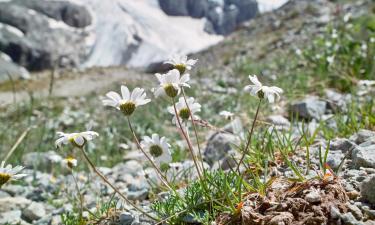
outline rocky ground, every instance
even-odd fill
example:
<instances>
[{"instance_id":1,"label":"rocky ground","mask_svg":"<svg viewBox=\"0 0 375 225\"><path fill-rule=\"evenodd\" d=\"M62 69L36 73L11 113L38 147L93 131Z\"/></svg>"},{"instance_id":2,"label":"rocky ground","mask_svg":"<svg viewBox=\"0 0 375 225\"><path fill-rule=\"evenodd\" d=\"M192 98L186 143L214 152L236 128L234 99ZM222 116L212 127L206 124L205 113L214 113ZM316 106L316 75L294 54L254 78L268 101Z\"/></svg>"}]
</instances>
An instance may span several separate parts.
<instances>
[{"instance_id":1,"label":"rocky ground","mask_svg":"<svg viewBox=\"0 0 375 225\"><path fill-rule=\"evenodd\" d=\"M291 161L301 169L307 181L298 183L290 181L296 178L296 173L286 165L279 153L275 157L270 166L273 183L264 195L249 193L241 209L241 220L223 214L216 219L217 224L225 223L234 224L285 224L375 224L375 132L373 126L349 130L341 134L342 124L353 124L353 116L351 111L352 102L361 105L371 100L375 93L375 81L356 81L352 92L345 93L326 87L320 91L314 90L303 90L301 96L285 96L279 104L260 115L258 131L273 130L286 134L285 141L293 143L294 149L290 156ZM72 175L57 162L62 152L56 151L38 152L25 152L19 161L28 168L24 171L30 175L23 181L6 185L0 191L0 224L59 224L63 223L61 215L77 210L77 195L74 178L75 176L83 196L85 209L95 214L90 224L153 224L119 199L113 196L113 191L102 183L94 173L79 169ZM278 52L284 53L285 49L293 52L312 36L321 33L338 10L334 2L326 1L314 1L313 5L305 1L293 1L282 9L250 22L219 45L194 56L200 60L195 83L203 86L201 93L204 97L208 93L215 96L228 95L238 92L234 84L242 81L236 76L230 76L241 72L236 68L245 60L267 63L273 61ZM161 198L166 195L153 184L159 182L155 173L145 162L145 158L133 146L122 143L121 148L126 148L127 152L115 165L99 168L102 173L132 200L146 209L150 208L151 201L156 198ZM124 80L128 82L142 82L148 79L149 75L120 68L94 71L82 76L73 75L57 77L52 97L54 102L64 98L77 97L73 102L81 109L80 104L89 102L87 95L91 95ZM228 170L233 167L232 156L237 158L233 143L238 145L239 137L249 126L249 117L241 115L237 115L227 124L221 119L222 128L213 129L210 134L205 133L204 154L207 168ZM196 176L192 161L185 160L169 172L168 177L172 178L177 176L181 183L187 182ZM48 73L31 82L27 86L37 93L38 99L48 95L49 86ZM363 14L367 8L371 8L371 1L358 1L344 6L344 11L357 15ZM96 114L83 115L82 112L74 116L64 112L59 117L63 125L55 125L62 127L71 127L74 119L92 117ZM320 169L321 164L319 155L327 150L327 170L332 169L333 173L321 174ZM0 93L4 105L10 105L13 94L7 86L2 88L7 91ZM354 121L363 121L367 124L373 124L371 115L355 114ZM272 67L260 72L271 81L275 75ZM44 145L53 146L53 139L42 136L41 140ZM299 145L303 134L314 137L310 140L303 140L306 145ZM23 91L21 95L17 95L17 100L27 100L27 91ZM207 102L207 106L225 104L219 100ZM104 162L110 155L96 156ZM184 222L194 224L194 219L187 217ZM35 111L32 118L37 118L41 112ZM307 151L311 162L308 172ZM106 74L106 81L101 80L101 74ZM319 175L320 179L307 180ZM179 171L187 171L181 175ZM222 85L219 81L229 85Z\"/></svg>"}]
</instances>

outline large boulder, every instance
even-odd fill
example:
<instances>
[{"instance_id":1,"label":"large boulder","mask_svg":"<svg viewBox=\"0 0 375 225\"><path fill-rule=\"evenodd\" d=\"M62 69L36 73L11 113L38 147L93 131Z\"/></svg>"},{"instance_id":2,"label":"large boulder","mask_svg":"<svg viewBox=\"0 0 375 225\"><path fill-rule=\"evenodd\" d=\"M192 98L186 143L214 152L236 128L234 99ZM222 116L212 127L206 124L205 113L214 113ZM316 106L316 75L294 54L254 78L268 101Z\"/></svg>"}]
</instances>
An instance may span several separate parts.
<instances>
[{"instance_id":1,"label":"large boulder","mask_svg":"<svg viewBox=\"0 0 375 225\"><path fill-rule=\"evenodd\" d=\"M320 120L325 113L327 107L327 103L326 102L319 99L318 97L314 96L309 96L304 99L299 101L293 102L290 106L290 112L293 116L298 117L304 119L315 119Z\"/></svg>"},{"instance_id":2,"label":"large boulder","mask_svg":"<svg viewBox=\"0 0 375 225\"><path fill-rule=\"evenodd\" d=\"M200 1L194 0L188 0L187 5L187 9L190 16L194 18L201 18L205 16L208 10L209 6L209 4L207 0L198 0Z\"/></svg>"},{"instance_id":3,"label":"large boulder","mask_svg":"<svg viewBox=\"0 0 375 225\"><path fill-rule=\"evenodd\" d=\"M237 24L241 23L245 21L255 17L258 12L258 4L256 0L225 0L225 4L228 5L232 5L236 6L239 11L238 15L237 16Z\"/></svg>"},{"instance_id":4,"label":"large boulder","mask_svg":"<svg viewBox=\"0 0 375 225\"><path fill-rule=\"evenodd\" d=\"M65 22L67 25L79 28L82 28L88 26L92 23L92 19L90 14L88 10L84 7L70 2L64 1L56 1L34 0L26 0L28 1L20 0L13 0L13 3L21 5L30 9L32 9L38 12L56 20Z\"/></svg>"},{"instance_id":5,"label":"large boulder","mask_svg":"<svg viewBox=\"0 0 375 225\"><path fill-rule=\"evenodd\" d=\"M189 15L187 7L187 1L189 0L159 0L159 4L161 8L166 14L174 16L187 16Z\"/></svg>"},{"instance_id":6,"label":"large boulder","mask_svg":"<svg viewBox=\"0 0 375 225\"><path fill-rule=\"evenodd\" d=\"M237 17L239 13L239 10L234 5L230 5L223 8L219 6L217 6L213 9L208 12L207 17L213 28L216 33L225 35L230 33L234 31L237 26Z\"/></svg>"},{"instance_id":7,"label":"large boulder","mask_svg":"<svg viewBox=\"0 0 375 225\"><path fill-rule=\"evenodd\" d=\"M375 173L367 178L362 182L360 187L361 191L361 194L364 199L365 200L371 203L371 204L375 204L375 187L374 189L375 183Z\"/></svg>"},{"instance_id":8,"label":"large boulder","mask_svg":"<svg viewBox=\"0 0 375 225\"><path fill-rule=\"evenodd\" d=\"M13 79L11 80L16 80L20 78L26 79L29 78L30 74L28 72L25 68L21 67L9 60L3 59L5 58L0 57L0 82L9 81L7 80Z\"/></svg>"},{"instance_id":9,"label":"large boulder","mask_svg":"<svg viewBox=\"0 0 375 225\"><path fill-rule=\"evenodd\" d=\"M16 1L7 2L0 2L0 50L10 57L12 61L30 70L39 70L57 67L68 67L80 65L86 56L86 38L88 34L84 31L70 28L68 25L60 25L56 27L55 19L46 14L49 4L45 1L41 0L25 1ZM91 23L91 19L80 19L72 13L68 14L60 13L60 16L54 16L57 18L61 17L64 22L63 14L70 18L64 20L78 27ZM38 7L45 10L41 12L30 10ZM43 3L46 3L46 7L42 7ZM54 14L54 10L51 10L50 14ZM36 5L31 3L41 2ZM78 8L73 9L78 10Z\"/></svg>"}]
</instances>

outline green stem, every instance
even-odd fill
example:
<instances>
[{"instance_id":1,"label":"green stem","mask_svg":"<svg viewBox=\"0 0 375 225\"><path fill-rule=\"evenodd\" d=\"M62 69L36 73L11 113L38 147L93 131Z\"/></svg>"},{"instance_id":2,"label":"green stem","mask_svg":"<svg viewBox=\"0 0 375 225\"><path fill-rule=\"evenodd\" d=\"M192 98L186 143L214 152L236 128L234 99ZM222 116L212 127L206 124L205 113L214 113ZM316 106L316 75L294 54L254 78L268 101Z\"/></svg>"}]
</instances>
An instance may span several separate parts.
<instances>
[{"instance_id":1,"label":"green stem","mask_svg":"<svg viewBox=\"0 0 375 225\"><path fill-rule=\"evenodd\" d=\"M89 158L85 151L84 151L83 147L81 148L79 148L83 154L84 157L90 166L97 175L108 185L118 194L120 195L125 202L129 204L137 210L149 218L153 220L158 221L158 219L149 214L139 207L137 206L133 203L123 194L110 182L107 179L102 173L97 170L95 166Z\"/></svg>"},{"instance_id":2,"label":"green stem","mask_svg":"<svg viewBox=\"0 0 375 225\"><path fill-rule=\"evenodd\" d=\"M193 119L193 115L187 102L186 96L183 88L181 88L183 97L186 105L189 111L190 116L194 132L197 143L198 151L199 151L199 155L201 162L202 170L204 170L203 156L202 153L198 136L197 131L197 130L194 118Z\"/></svg>"},{"instance_id":3,"label":"green stem","mask_svg":"<svg viewBox=\"0 0 375 225\"><path fill-rule=\"evenodd\" d=\"M152 165L157 172L160 176L161 180L165 186L166 185L170 190L173 190L168 182L166 177L164 175L151 158L142 147L137 137L131 124L130 119L131 118L127 117L128 124L134 138L136 142L137 146L139 149L145 156Z\"/></svg>"},{"instance_id":4,"label":"green stem","mask_svg":"<svg viewBox=\"0 0 375 225\"><path fill-rule=\"evenodd\" d=\"M189 150L194 163L199 176L200 180L202 180L202 176L197 162L196 157L194 153L192 145L187 136L181 123L177 110L176 105L174 99L173 100L173 105L175 114L177 121L177 122L182 133L188 145Z\"/></svg>"},{"instance_id":5,"label":"green stem","mask_svg":"<svg viewBox=\"0 0 375 225\"><path fill-rule=\"evenodd\" d=\"M253 133L256 122L259 112L260 107L262 100L263 99L260 99L258 104L256 112L252 125L251 130L249 134L248 140L246 144L245 148L240 159L239 163L238 163L236 171L239 172L240 165L241 165L243 161L245 156L248 154L248 150L250 145Z\"/></svg>"}]
</instances>

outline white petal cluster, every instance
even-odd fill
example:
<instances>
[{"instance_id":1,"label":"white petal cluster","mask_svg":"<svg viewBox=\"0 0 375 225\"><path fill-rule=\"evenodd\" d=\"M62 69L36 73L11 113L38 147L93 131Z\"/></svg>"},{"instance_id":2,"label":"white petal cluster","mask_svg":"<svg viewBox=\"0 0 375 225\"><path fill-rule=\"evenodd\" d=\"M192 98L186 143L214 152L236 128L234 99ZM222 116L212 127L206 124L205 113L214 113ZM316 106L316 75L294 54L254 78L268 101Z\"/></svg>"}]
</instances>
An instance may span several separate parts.
<instances>
[{"instance_id":1,"label":"white petal cluster","mask_svg":"<svg viewBox=\"0 0 375 225\"><path fill-rule=\"evenodd\" d=\"M181 122L185 120L190 120L190 114L191 113L194 120L200 118L194 113L200 112L201 108L201 106L198 102L197 103L193 97L191 97L187 98L185 103L185 99L182 97L180 97L178 102L176 104L176 110L180 119ZM171 107L168 107L168 112L174 115L172 121L174 124L178 125L177 117L173 106L169 106ZM190 109L190 113L189 110L189 108ZM187 106L186 104L187 102Z\"/></svg>"},{"instance_id":2,"label":"white petal cluster","mask_svg":"<svg viewBox=\"0 0 375 225\"><path fill-rule=\"evenodd\" d=\"M162 137L160 138L158 134L152 134L151 138L150 136L145 136L141 142L141 146L147 151L148 151L153 158L156 164L158 165L169 164L172 160L172 158L170 150L170 146L167 142L166 138Z\"/></svg>"},{"instance_id":3,"label":"white petal cluster","mask_svg":"<svg viewBox=\"0 0 375 225\"><path fill-rule=\"evenodd\" d=\"M82 147L89 141L93 140L95 137L99 136L99 134L93 131L84 131L86 132L74 133L69 133L57 132L58 137L59 136L55 143L56 147L61 147L64 143L65 145L70 143L73 144L73 145L81 148Z\"/></svg>"},{"instance_id":4,"label":"white petal cluster","mask_svg":"<svg viewBox=\"0 0 375 225\"><path fill-rule=\"evenodd\" d=\"M112 91L107 93L106 96L102 101L104 105L114 107L123 112L127 116L132 114L136 108L136 107L147 104L151 101L150 99L146 99L146 94L144 89L137 87L131 92L129 91L128 87L127 87L123 85L121 87L121 95L117 93Z\"/></svg>"},{"instance_id":5,"label":"white petal cluster","mask_svg":"<svg viewBox=\"0 0 375 225\"><path fill-rule=\"evenodd\" d=\"M219 115L224 117L225 119L229 120L233 119L234 113L227 111L221 111L219 114Z\"/></svg>"},{"instance_id":6,"label":"white petal cluster","mask_svg":"<svg viewBox=\"0 0 375 225\"><path fill-rule=\"evenodd\" d=\"M11 163L5 166L5 161L2 161L2 162L0 166L0 187L6 183L12 180L17 180L27 176L27 174L23 174L19 173L25 168L21 166L12 167Z\"/></svg>"},{"instance_id":7,"label":"white petal cluster","mask_svg":"<svg viewBox=\"0 0 375 225\"><path fill-rule=\"evenodd\" d=\"M183 73L187 70L191 70L192 68L192 66L194 66L198 60L194 59L187 59L189 58L185 55L175 55L170 58L170 59L163 63L173 65L175 69L177 69L182 73Z\"/></svg>"},{"instance_id":8,"label":"white petal cluster","mask_svg":"<svg viewBox=\"0 0 375 225\"><path fill-rule=\"evenodd\" d=\"M188 74L181 75L179 71L180 70L174 69L167 72L169 73L163 74L158 74L160 73L155 74L159 82L159 86L154 92L157 97L165 95L173 98L179 94L181 90L181 87L189 87L191 86L187 83L190 79L190 75Z\"/></svg>"},{"instance_id":9,"label":"white petal cluster","mask_svg":"<svg viewBox=\"0 0 375 225\"><path fill-rule=\"evenodd\" d=\"M250 74L249 77L250 80L253 84L245 86L245 91L249 91L251 95L256 96L257 96L262 99L263 98L267 98L270 103L274 103L276 98L277 101L278 100L280 99L280 94L284 92L283 91L281 88L274 86L270 86L272 87L262 85L262 84L258 79L256 75L251 76Z\"/></svg>"}]
</instances>

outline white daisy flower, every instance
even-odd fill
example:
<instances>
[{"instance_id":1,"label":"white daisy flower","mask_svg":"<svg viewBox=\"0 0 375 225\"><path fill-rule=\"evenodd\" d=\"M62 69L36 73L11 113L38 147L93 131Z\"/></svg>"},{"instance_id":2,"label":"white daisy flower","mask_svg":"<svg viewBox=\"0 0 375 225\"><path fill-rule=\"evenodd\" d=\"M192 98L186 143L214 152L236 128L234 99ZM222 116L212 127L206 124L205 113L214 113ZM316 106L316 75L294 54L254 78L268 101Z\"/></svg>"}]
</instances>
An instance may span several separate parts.
<instances>
[{"instance_id":1,"label":"white daisy flower","mask_svg":"<svg viewBox=\"0 0 375 225\"><path fill-rule=\"evenodd\" d=\"M190 109L192 115L194 120L200 118L194 114L201 111L201 105L195 101L196 100L192 97L187 98L185 103L185 99L182 97L180 97L178 102L176 104L176 110L181 121L181 122L185 120L190 120L190 114L189 110ZM174 108L175 107L171 106L167 108L169 112L174 115L172 122L177 125L178 125L177 118L175 114ZM187 101L187 104L186 106L186 103ZM188 107L187 107L188 104L189 108Z\"/></svg>"},{"instance_id":2,"label":"white daisy flower","mask_svg":"<svg viewBox=\"0 0 375 225\"><path fill-rule=\"evenodd\" d=\"M77 166L77 160L74 158L70 156L68 156L68 157L62 160L62 164L65 166L66 166L71 169L74 169L72 168Z\"/></svg>"},{"instance_id":3,"label":"white daisy flower","mask_svg":"<svg viewBox=\"0 0 375 225\"><path fill-rule=\"evenodd\" d=\"M146 136L145 136L141 142L141 146L147 151L148 151L158 165L161 166L165 164L169 164L172 160L172 158L170 150L169 151L170 146L167 142L166 138L162 137L160 138L158 134L152 134L152 137Z\"/></svg>"},{"instance_id":4,"label":"white daisy flower","mask_svg":"<svg viewBox=\"0 0 375 225\"><path fill-rule=\"evenodd\" d=\"M122 96L121 97L118 93L111 91L106 94L107 98L103 99L102 101L104 105L114 107L123 112L126 116L130 116L135 110L138 106L144 105L150 102L151 101L150 99L146 99L146 94L144 90L144 89L137 87L130 93L129 88L123 85L121 87L121 92Z\"/></svg>"},{"instance_id":5,"label":"white daisy flower","mask_svg":"<svg viewBox=\"0 0 375 225\"><path fill-rule=\"evenodd\" d=\"M100 135L99 134L93 131L84 131L86 132L74 133L69 133L57 132L57 134L59 137L56 141L55 143L56 147L60 147L64 144L66 144L70 143L77 147L82 148L87 142L92 140L96 137Z\"/></svg>"},{"instance_id":6,"label":"white daisy flower","mask_svg":"<svg viewBox=\"0 0 375 225\"><path fill-rule=\"evenodd\" d=\"M160 73L155 74L160 83L158 88L154 92L157 97L159 96L166 95L172 98L176 97L180 92L182 86L183 87L189 87L191 86L187 83L190 79L190 75L189 74L185 74L181 77L180 74L179 70L175 69L174 69L165 74L158 74Z\"/></svg>"},{"instance_id":7,"label":"white daisy flower","mask_svg":"<svg viewBox=\"0 0 375 225\"><path fill-rule=\"evenodd\" d=\"M230 120L233 118L234 114L232 112L226 111L221 111L219 114L219 115L224 117L225 119Z\"/></svg>"},{"instance_id":8,"label":"white daisy flower","mask_svg":"<svg viewBox=\"0 0 375 225\"><path fill-rule=\"evenodd\" d=\"M192 66L194 66L198 60L194 59L187 59L189 58L185 55L182 56L177 55L173 56L168 60L165 62L163 63L173 65L174 69L177 69L182 75L187 70L191 70L192 68Z\"/></svg>"},{"instance_id":9,"label":"white daisy flower","mask_svg":"<svg viewBox=\"0 0 375 225\"><path fill-rule=\"evenodd\" d=\"M22 174L18 173L22 171L25 168L21 166L17 166L13 168L12 165L8 164L9 165L5 166L5 161L2 161L0 168L0 188L6 183L12 180L17 180L26 176L28 175L26 174Z\"/></svg>"},{"instance_id":10,"label":"white daisy flower","mask_svg":"<svg viewBox=\"0 0 375 225\"><path fill-rule=\"evenodd\" d=\"M335 56L328 56L326 59L329 65L333 64L334 62Z\"/></svg>"},{"instance_id":11,"label":"white daisy flower","mask_svg":"<svg viewBox=\"0 0 375 225\"><path fill-rule=\"evenodd\" d=\"M277 101L280 99L280 94L284 92L283 91L281 88L274 86L270 86L272 87L262 85L262 84L258 79L256 75L250 76L249 74L249 78L253 85L248 85L244 87L245 91L250 91L250 94L254 96L256 96L257 95L260 99L267 98L270 103L273 103L275 100L275 96Z\"/></svg>"}]
</instances>

